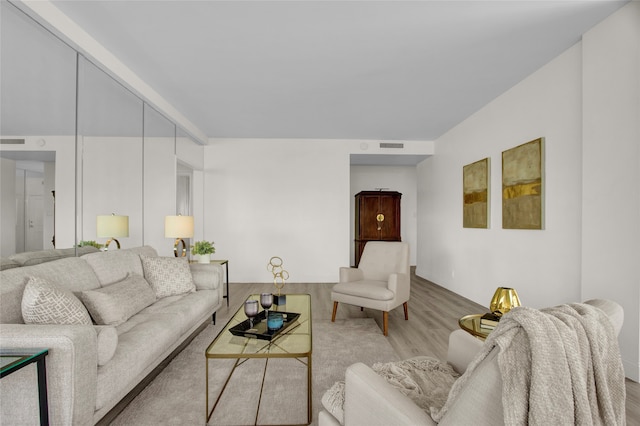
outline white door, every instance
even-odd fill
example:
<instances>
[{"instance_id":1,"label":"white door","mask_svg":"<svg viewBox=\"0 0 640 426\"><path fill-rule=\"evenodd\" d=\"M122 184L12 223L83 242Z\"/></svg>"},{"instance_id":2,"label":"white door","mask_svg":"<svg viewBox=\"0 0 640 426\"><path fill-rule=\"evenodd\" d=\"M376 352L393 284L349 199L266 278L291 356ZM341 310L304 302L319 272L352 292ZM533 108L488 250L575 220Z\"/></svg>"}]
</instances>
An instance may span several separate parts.
<instances>
[{"instance_id":1,"label":"white door","mask_svg":"<svg viewBox=\"0 0 640 426\"><path fill-rule=\"evenodd\" d=\"M26 229L26 251L32 251L43 250L43 216L44 212L43 197L42 195L28 195L27 200Z\"/></svg>"}]
</instances>

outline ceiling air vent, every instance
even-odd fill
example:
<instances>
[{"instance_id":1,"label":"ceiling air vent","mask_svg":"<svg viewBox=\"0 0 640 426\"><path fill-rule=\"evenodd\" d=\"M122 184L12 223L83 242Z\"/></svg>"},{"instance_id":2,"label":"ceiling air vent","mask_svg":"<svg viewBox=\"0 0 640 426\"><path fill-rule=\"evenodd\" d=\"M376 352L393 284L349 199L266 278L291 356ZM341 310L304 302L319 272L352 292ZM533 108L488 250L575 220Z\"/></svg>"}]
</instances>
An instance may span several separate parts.
<instances>
[{"instance_id":1,"label":"ceiling air vent","mask_svg":"<svg viewBox=\"0 0 640 426\"><path fill-rule=\"evenodd\" d=\"M405 146L404 145L403 143L389 143L381 142L379 145L380 148L390 148L401 149Z\"/></svg>"},{"instance_id":2,"label":"ceiling air vent","mask_svg":"<svg viewBox=\"0 0 640 426\"><path fill-rule=\"evenodd\" d=\"M25 144L25 139L8 139L2 138L4 139L0 139L0 144Z\"/></svg>"}]
</instances>

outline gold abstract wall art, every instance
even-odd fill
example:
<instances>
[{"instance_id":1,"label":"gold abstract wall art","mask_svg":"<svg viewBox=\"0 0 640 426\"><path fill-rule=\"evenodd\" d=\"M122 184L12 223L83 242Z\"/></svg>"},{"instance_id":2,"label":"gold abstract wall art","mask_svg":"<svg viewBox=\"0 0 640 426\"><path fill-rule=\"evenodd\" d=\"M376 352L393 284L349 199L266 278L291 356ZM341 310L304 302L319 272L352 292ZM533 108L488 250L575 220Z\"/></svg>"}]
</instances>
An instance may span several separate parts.
<instances>
[{"instance_id":1,"label":"gold abstract wall art","mask_svg":"<svg viewBox=\"0 0 640 426\"><path fill-rule=\"evenodd\" d=\"M463 227L468 228L489 228L489 201L490 159L485 158L476 162L463 166Z\"/></svg>"},{"instance_id":2,"label":"gold abstract wall art","mask_svg":"<svg viewBox=\"0 0 640 426\"><path fill-rule=\"evenodd\" d=\"M540 138L502 152L502 229L544 229L544 138Z\"/></svg>"}]
</instances>

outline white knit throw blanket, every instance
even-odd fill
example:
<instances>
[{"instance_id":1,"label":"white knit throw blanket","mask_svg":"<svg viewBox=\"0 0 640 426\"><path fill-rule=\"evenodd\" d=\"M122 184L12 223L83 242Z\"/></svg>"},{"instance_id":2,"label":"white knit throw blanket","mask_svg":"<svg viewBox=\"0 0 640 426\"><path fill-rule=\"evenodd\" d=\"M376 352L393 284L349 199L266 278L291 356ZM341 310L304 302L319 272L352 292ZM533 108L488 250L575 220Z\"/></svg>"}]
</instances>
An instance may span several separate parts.
<instances>
[{"instance_id":1,"label":"white knit throw blanket","mask_svg":"<svg viewBox=\"0 0 640 426\"><path fill-rule=\"evenodd\" d=\"M497 359L503 383L502 398L505 425L622 425L626 424L625 409L625 377L619 352L617 337L608 316L598 308L584 304L570 304L539 310L523 307L513 309L502 318L499 325L489 336L479 355L472 361L464 375L456 381L442 410L433 414L434 420L440 421L446 412L454 403L457 396L474 370L496 345L500 350Z\"/></svg>"}]
</instances>

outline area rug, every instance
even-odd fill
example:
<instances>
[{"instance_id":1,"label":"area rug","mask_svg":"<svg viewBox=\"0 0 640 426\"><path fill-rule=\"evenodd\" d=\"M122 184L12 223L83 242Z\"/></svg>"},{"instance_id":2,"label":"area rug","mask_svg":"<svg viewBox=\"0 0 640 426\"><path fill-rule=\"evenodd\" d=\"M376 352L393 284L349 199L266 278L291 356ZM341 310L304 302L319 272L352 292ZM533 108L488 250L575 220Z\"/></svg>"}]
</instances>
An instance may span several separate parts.
<instances>
[{"instance_id":1,"label":"area rug","mask_svg":"<svg viewBox=\"0 0 640 426\"><path fill-rule=\"evenodd\" d=\"M138 395L111 424L115 426L178 425L205 425L205 350L221 329L221 325L209 325ZM357 319L337 320L334 324L327 320L317 320L313 322L312 390L313 425L317 425L318 412L322 409L321 400L323 393L339 380L343 380L346 368L357 361L369 364L398 360L397 355L372 318ZM268 365L257 423L267 425L307 423L306 392L306 366L294 359L270 359ZM254 359L237 368L208 425L252 425L256 423L256 414L265 360ZM209 364L210 401L212 405L233 364L233 360L211 360Z\"/></svg>"}]
</instances>

